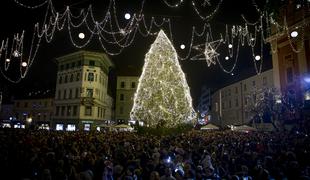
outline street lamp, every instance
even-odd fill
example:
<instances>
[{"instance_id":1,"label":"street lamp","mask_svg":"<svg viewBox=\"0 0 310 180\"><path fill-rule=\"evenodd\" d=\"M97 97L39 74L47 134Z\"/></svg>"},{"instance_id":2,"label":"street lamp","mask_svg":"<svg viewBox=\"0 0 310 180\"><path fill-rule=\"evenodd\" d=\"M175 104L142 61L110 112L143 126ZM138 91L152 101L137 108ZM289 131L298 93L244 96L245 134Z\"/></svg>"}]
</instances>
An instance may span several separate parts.
<instances>
[{"instance_id":1,"label":"street lamp","mask_svg":"<svg viewBox=\"0 0 310 180\"><path fill-rule=\"evenodd\" d=\"M30 117L25 120L30 124L31 124L32 120L32 118Z\"/></svg>"}]
</instances>

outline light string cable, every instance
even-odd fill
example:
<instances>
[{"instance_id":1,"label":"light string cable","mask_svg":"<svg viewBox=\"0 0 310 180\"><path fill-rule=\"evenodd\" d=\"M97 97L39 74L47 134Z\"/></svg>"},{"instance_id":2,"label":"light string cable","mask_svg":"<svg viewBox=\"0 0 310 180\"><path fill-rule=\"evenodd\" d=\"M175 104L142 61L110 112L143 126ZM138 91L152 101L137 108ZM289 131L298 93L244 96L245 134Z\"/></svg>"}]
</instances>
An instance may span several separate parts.
<instances>
[{"instance_id":1,"label":"light string cable","mask_svg":"<svg viewBox=\"0 0 310 180\"><path fill-rule=\"evenodd\" d=\"M235 32L234 31L234 25L231 31L232 36L231 39L231 43L229 40L229 34L228 25L226 25L226 30L225 39L221 41L225 44L227 43L229 47L230 44L233 45L231 48L228 47L227 46L230 59L232 59L234 54L233 52L234 47L233 43L234 41L232 40L236 37L239 37L237 42L237 46L234 60L233 64L230 69L226 69L221 62L219 58L220 57L216 57L216 60L219 65L219 66L223 71L224 72L230 74L233 72L237 64L239 57L239 52L240 48L241 40L242 33L239 33L239 31ZM211 29L210 27L210 32L212 38L212 34Z\"/></svg>"},{"instance_id":2,"label":"light string cable","mask_svg":"<svg viewBox=\"0 0 310 180\"><path fill-rule=\"evenodd\" d=\"M198 9L197 4L196 6L195 0L192 0L192 4L191 2L193 8L198 16L204 21L210 21L218 11L220 7L222 4L223 0L219 0L218 4L216 5L214 10L210 14L206 15L205 16L201 14L201 13Z\"/></svg>"},{"instance_id":3,"label":"light string cable","mask_svg":"<svg viewBox=\"0 0 310 180\"><path fill-rule=\"evenodd\" d=\"M255 70L258 75L261 74L263 62L264 59L263 54L264 43L265 43L264 39L264 35L263 32L264 34L262 27L263 29L262 19L261 21L261 25L259 26L255 26L255 32L256 30L259 34L260 32L260 59L256 60L256 56L257 56L255 53L255 45L251 45L252 58ZM257 66L257 61L259 61L259 69ZM263 18L262 16L261 19Z\"/></svg>"},{"instance_id":4,"label":"light string cable","mask_svg":"<svg viewBox=\"0 0 310 180\"><path fill-rule=\"evenodd\" d=\"M183 4L184 0L177 0L179 1L173 4L167 1L168 0L163 0L163 1L168 7L173 8L174 8L178 7Z\"/></svg>"},{"instance_id":5,"label":"light string cable","mask_svg":"<svg viewBox=\"0 0 310 180\"><path fill-rule=\"evenodd\" d=\"M27 5L23 3L19 2L21 1L15 0L14 1L14 2L21 6L25 8L31 9L35 9L43 6L49 2L47 1L51 1L49 0L45 0L41 3L40 4L31 6L32 5Z\"/></svg>"},{"instance_id":6,"label":"light string cable","mask_svg":"<svg viewBox=\"0 0 310 180\"><path fill-rule=\"evenodd\" d=\"M182 57L178 55L178 58L181 60L186 60L190 57L192 50L195 38L195 36L200 37L204 36L206 32L206 30L209 25L210 24L204 23L203 29L202 29L200 33L195 29L197 29L196 26L192 26L192 30L190 42L189 49L185 56L183 57Z\"/></svg>"}]
</instances>

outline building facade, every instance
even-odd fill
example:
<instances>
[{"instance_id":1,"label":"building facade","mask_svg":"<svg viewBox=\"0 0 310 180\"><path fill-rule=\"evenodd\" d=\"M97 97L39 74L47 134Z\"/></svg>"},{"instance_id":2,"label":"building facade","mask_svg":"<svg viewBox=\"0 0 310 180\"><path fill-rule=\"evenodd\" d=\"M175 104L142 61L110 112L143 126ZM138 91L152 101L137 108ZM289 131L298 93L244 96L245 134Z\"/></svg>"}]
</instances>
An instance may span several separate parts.
<instances>
[{"instance_id":1,"label":"building facade","mask_svg":"<svg viewBox=\"0 0 310 180\"><path fill-rule=\"evenodd\" d=\"M290 93L296 96L296 99L303 100L309 90L310 84L310 43L309 39L310 35L310 15L309 8L306 4L302 5L299 1L295 1L289 0L287 4L281 7L279 11L279 15L275 22L271 26L271 33L267 40L271 45L271 49L274 74L274 81L275 87L281 90L282 94ZM310 92L308 97L310 100Z\"/></svg>"},{"instance_id":2,"label":"building facade","mask_svg":"<svg viewBox=\"0 0 310 180\"><path fill-rule=\"evenodd\" d=\"M14 100L14 103L12 112L13 118L11 119L14 123L15 120L17 122L13 124L18 124L27 126L31 126L32 125L38 128L43 129L49 129L51 124L51 120L53 116L53 114L54 98L52 97L50 98L46 98L34 99L36 98L28 99L18 99Z\"/></svg>"},{"instance_id":3,"label":"building facade","mask_svg":"<svg viewBox=\"0 0 310 180\"><path fill-rule=\"evenodd\" d=\"M113 64L106 54L86 51L80 51L63 56L56 59L58 66L54 108L53 125L56 130L61 130L74 131L79 129L88 131L95 128L106 121L112 120L112 115L113 99L107 94L108 84L108 77L109 69L114 66Z\"/></svg>"},{"instance_id":4,"label":"building facade","mask_svg":"<svg viewBox=\"0 0 310 180\"><path fill-rule=\"evenodd\" d=\"M262 74L252 76L246 79L237 82L227 86L218 90L212 94L212 103L211 107L212 111L212 123L224 127L228 125L240 125L245 124L251 122L252 116L246 109L247 103L247 96L252 93L255 89L257 90L267 88L273 88L273 69L260 73Z\"/></svg>"},{"instance_id":5,"label":"building facade","mask_svg":"<svg viewBox=\"0 0 310 180\"><path fill-rule=\"evenodd\" d=\"M130 114L133 104L134 95L136 91L139 79L139 77L137 76L119 76L117 77L116 96L116 108L115 115L116 119L119 123L122 122L127 123L130 119Z\"/></svg>"}]
</instances>

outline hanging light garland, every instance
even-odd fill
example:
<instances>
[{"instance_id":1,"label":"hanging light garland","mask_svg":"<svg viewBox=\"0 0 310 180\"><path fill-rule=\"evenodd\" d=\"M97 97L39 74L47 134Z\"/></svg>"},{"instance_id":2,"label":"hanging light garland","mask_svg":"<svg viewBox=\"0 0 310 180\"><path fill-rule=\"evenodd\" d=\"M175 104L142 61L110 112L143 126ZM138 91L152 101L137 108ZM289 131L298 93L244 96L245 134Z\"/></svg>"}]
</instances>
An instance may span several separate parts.
<instances>
[{"instance_id":1,"label":"hanging light garland","mask_svg":"<svg viewBox=\"0 0 310 180\"><path fill-rule=\"evenodd\" d=\"M91 4L87 9L82 9L76 16L72 13L69 6L62 12L57 12L51 0L44 1L37 5L29 6L19 2L18 0L13 0L20 6L30 9L35 9L47 5L43 22L35 24L32 38L28 54L23 52L24 38L25 35L24 30L21 35L15 34L12 40L7 39L2 41L0 51L0 58L4 59L4 72L0 67L0 72L5 78L11 82L17 83L26 76L37 54L42 38L44 38L46 42L51 43L56 32L61 31L66 27L70 41L74 47L79 48L86 47L93 39L98 39L103 50L110 55L119 55L125 48L130 46L134 41L137 33L144 37L153 36L157 35L158 29L167 26L171 42L174 43L174 39L171 18L160 18L150 17L148 22L143 12L145 0L142 1L140 9L137 13L133 14L123 26L119 23L115 0L110 0L106 13L101 21L96 21L94 15ZM235 25L230 28L226 24L226 30L222 39L213 41L213 34L210 24L205 23L201 32L198 32L196 26L192 26L190 41L186 45L188 50L184 57L178 56L179 60L196 59L201 59L205 58L208 66L218 63L223 72L232 73L237 64L240 46L249 46L252 51L253 62L257 74L261 73L263 61L263 46L267 43L267 39L264 34L265 29L270 30L272 25L276 27L279 37L285 33L294 52L299 52L293 44L290 34L293 28L289 28L285 18L282 26L271 17L264 9L260 9L254 0L251 1L260 17L256 22L249 22L243 14L241 16L245 22L244 26ZM208 21L212 19L222 4L222 0L219 1L216 5L212 5L211 0L205 0L198 6L194 0L190 1L195 11L202 21ZM20 58L20 78L15 80L7 76L5 72L9 70L12 59ZM232 66L228 69L221 63L219 55L216 50L221 45L226 45L228 53L226 60L234 59ZM296 27L303 40L305 27L309 25L308 21L304 19L301 24ZM83 42L78 36L74 36L73 30L83 27L86 27L84 34ZM212 6L216 8L207 15L202 15L199 10L201 7L208 8ZM163 0L166 5L170 7L176 8L183 4L185 0L181 0L174 4L169 3L167 0ZM202 44L196 41L204 37L208 37L206 41ZM258 45L260 46L260 53L254 52ZM193 50L198 50L200 54L193 55ZM257 54L260 54L260 60L256 61ZM113 50L107 48L113 44ZM277 48L271 50L274 54ZM22 66L23 62L25 62L28 65ZM267 38L271 35L267 33Z\"/></svg>"}]
</instances>

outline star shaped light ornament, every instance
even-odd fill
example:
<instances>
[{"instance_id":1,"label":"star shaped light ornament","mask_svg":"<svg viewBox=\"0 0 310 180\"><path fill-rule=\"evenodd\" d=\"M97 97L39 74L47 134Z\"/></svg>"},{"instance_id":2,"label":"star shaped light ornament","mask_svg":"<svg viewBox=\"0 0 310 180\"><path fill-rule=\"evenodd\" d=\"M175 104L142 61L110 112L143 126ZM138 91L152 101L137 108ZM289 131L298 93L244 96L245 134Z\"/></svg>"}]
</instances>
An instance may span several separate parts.
<instances>
[{"instance_id":1,"label":"star shaped light ornament","mask_svg":"<svg viewBox=\"0 0 310 180\"><path fill-rule=\"evenodd\" d=\"M222 39L220 39L215 41L209 42L205 42L207 43L199 45L192 47L195 49L201 52L203 52L202 53L195 56L190 59L193 60L203 60L205 59L207 63L208 67L210 67L213 63L215 66L216 62L216 59L220 54L216 52L217 49L220 45L222 41Z\"/></svg>"}]
</instances>

